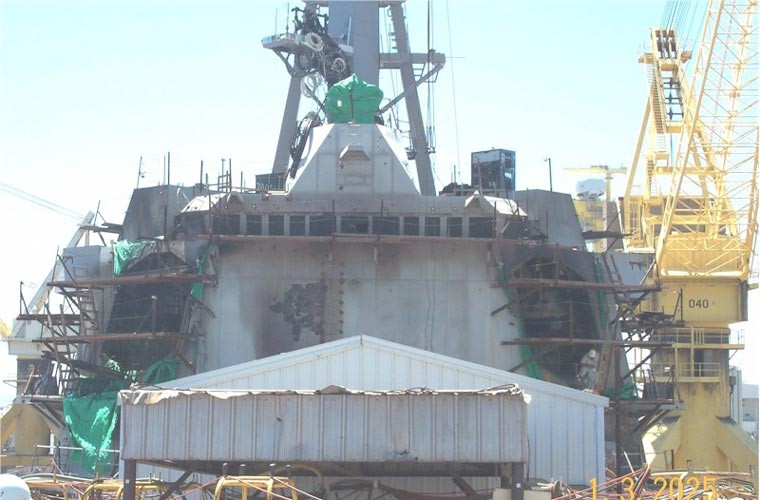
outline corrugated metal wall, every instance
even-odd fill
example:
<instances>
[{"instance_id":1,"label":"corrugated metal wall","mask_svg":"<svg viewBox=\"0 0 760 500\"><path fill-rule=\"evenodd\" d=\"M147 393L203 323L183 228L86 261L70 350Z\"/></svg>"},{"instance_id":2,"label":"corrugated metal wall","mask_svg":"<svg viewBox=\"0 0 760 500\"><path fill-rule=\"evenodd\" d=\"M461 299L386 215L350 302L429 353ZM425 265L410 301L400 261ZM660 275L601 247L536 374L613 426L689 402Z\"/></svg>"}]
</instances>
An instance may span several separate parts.
<instances>
[{"instance_id":1,"label":"corrugated metal wall","mask_svg":"<svg viewBox=\"0 0 760 500\"><path fill-rule=\"evenodd\" d=\"M405 393L359 393L325 394L318 393L180 392L154 402L149 399L157 391L123 391L122 396L122 429L121 458L141 460L264 462L328 462L495 463L523 462L527 459L526 426L526 405L521 394L513 394L509 391L444 393L417 392ZM154 429L164 429L158 436Z\"/></svg>"},{"instance_id":2,"label":"corrugated metal wall","mask_svg":"<svg viewBox=\"0 0 760 500\"><path fill-rule=\"evenodd\" d=\"M414 387L425 387L441 390L480 390L509 383L517 383L532 397L528 408L528 471L531 477L559 479L578 484L587 483L591 477L604 477L604 408L607 403L606 398L449 357L365 336L353 337L170 382L167 386L182 388L282 390L288 389L319 390L330 384L360 390L401 390Z\"/></svg>"}]
</instances>

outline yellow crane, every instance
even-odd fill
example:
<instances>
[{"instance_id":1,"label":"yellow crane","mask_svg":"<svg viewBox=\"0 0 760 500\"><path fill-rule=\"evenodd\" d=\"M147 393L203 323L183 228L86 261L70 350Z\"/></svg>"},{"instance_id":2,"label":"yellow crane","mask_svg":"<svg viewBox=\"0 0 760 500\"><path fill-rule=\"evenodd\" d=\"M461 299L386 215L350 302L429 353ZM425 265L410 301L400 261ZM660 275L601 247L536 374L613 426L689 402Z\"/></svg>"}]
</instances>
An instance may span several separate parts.
<instances>
[{"instance_id":1,"label":"yellow crane","mask_svg":"<svg viewBox=\"0 0 760 500\"><path fill-rule=\"evenodd\" d=\"M758 189L758 65L757 20L758 0L710 0L692 70L686 72L693 53L681 49L675 28L651 29L651 50L639 58L646 66L650 91L621 209L626 251L652 255L653 265L647 279L660 285L662 290L641 306L642 312L667 314L671 320L655 330L650 338L671 343L672 347L656 353L649 367L656 380L675 380L674 389L685 405L667 423L655 428L650 443L656 452L653 465L747 471L758 463L757 444L729 419L732 381L729 375L729 352L744 348L743 340L730 332L729 324L746 320L747 292L757 227Z\"/></svg>"}]
</instances>

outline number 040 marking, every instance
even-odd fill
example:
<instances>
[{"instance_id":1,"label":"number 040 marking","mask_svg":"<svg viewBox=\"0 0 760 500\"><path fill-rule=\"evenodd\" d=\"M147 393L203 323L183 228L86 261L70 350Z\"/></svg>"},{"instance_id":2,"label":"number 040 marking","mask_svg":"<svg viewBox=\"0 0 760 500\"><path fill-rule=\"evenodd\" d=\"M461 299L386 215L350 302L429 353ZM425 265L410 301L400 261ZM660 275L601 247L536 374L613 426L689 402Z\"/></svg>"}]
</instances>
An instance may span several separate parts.
<instances>
[{"instance_id":1,"label":"number 040 marking","mask_svg":"<svg viewBox=\"0 0 760 500\"><path fill-rule=\"evenodd\" d=\"M708 309L710 305L708 298L702 298L698 299L688 299L688 307L692 309Z\"/></svg>"}]
</instances>

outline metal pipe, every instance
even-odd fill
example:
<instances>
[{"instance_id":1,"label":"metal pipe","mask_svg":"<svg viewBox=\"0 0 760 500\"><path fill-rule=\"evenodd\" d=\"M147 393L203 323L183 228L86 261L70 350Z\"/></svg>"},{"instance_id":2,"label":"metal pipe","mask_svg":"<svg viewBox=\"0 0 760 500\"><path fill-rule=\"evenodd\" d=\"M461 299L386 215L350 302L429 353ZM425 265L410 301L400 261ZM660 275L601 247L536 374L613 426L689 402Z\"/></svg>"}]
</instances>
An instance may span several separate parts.
<instances>
[{"instance_id":1,"label":"metal pipe","mask_svg":"<svg viewBox=\"0 0 760 500\"><path fill-rule=\"evenodd\" d=\"M549 170L550 191L553 192L552 172L552 167L551 158L549 157L545 157L543 161L548 162Z\"/></svg>"},{"instance_id":2,"label":"metal pipe","mask_svg":"<svg viewBox=\"0 0 760 500\"><path fill-rule=\"evenodd\" d=\"M157 319L157 296L152 294L151 299L151 318L152 322L151 329L152 333L156 333Z\"/></svg>"}]
</instances>

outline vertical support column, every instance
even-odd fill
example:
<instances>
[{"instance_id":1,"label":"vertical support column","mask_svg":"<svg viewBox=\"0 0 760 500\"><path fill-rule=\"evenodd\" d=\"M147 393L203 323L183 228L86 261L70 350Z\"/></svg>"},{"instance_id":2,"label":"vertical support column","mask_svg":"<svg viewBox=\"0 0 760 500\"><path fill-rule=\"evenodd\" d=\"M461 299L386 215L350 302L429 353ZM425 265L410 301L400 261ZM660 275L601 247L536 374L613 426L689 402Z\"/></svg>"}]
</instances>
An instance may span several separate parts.
<instances>
[{"instance_id":1,"label":"vertical support column","mask_svg":"<svg viewBox=\"0 0 760 500\"><path fill-rule=\"evenodd\" d=\"M136 486L137 464L136 460L124 460L124 483L122 500L136 500Z\"/></svg>"},{"instance_id":2,"label":"vertical support column","mask_svg":"<svg viewBox=\"0 0 760 500\"><path fill-rule=\"evenodd\" d=\"M525 464L521 462L511 463L511 478L512 482L511 487L511 500L524 500L524 484Z\"/></svg>"},{"instance_id":3,"label":"vertical support column","mask_svg":"<svg viewBox=\"0 0 760 500\"><path fill-rule=\"evenodd\" d=\"M623 453L622 440L622 415L620 397L621 386L620 369L621 346L616 344L613 348L614 358L614 391L615 433L616 463L615 466L616 476L620 477L623 471L622 464ZM618 487L618 493L622 493L622 483Z\"/></svg>"},{"instance_id":4,"label":"vertical support column","mask_svg":"<svg viewBox=\"0 0 760 500\"><path fill-rule=\"evenodd\" d=\"M298 112L300 101L300 92L301 77L291 76L285 108L284 112L272 170L272 173L283 173L287 171L290 161L290 146L297 123Z\"/></svg>"},{"instance_id":5,"label":"vertical support column","mask_svg":"<svg viewBox=\"0 0 760 500\"><path fill-rule=\"evenodd\" d=\"M377 0L361 0L357 1L345 1L329 2L329 19L328 28L329 36L335 40L349 45L353 48L352 62L353 72L361 79L374 85L378 85L379 79L379 28L380 8Z\"/></svg>"},{"instance_id":6,"label":"vertical support column","mask_svg":"<svg viewBox=\"0 0 760 500\"><path fill-rule=\"evenodd\" d=\"M500 485L499 487L503 489L508 489L511 485L511 475L512 471L509 464L501 464L499 474Z\"/></svg>"},{"instance_id":7,"label":"vertical support column","mask_svg":"<svg viewBox=\"0 0 760 500\"><path fill-rule=\"evenodd\" d=\"M409 39L406 29L402 3L390 3L390 9L398 54L401 56L402 62L399 69L401 75L403 90L406 94L405 100L413 147L415 151L415 160L421 194L425 196L435 196L435 188L425 131L419 98L415 84L414 73L410 52Z\"/></svg>"}]
</instances>

